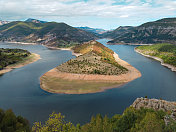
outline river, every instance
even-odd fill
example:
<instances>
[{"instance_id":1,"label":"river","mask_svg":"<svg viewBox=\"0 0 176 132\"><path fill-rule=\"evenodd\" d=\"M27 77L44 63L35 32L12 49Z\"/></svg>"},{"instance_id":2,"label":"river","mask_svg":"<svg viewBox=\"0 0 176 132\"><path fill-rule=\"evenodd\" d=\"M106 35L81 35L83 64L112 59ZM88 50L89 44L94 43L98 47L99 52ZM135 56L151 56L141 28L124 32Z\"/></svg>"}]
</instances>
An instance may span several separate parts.
<instances>
[{"instance_id":1,"label":"river","mask_svg":"<svg viewBox=\"0 0 176 132\"><path fill-rule=\"evenodd\" d=\"M44 91L40 88L40 84L39 79L44 73L57 66L67 61L72 58L75 58L70 51L55 50L51 50L41 45L24 45L16 44L0 43L0 48L19 48L28 50L34 53L40 54L42 59L38 60L38 61L7 73L0 77L0 108L7 109L13 109L16 115L21 115L28 119L31 124L36 121L45 121L52 112L54 111L58 113L59 112L66 116L66 119L74 123L79 123L83 124L89 121L92 115L99 113L103 115L113 116L115 114L121 114L125 108L130 106L137 97L141 97L148 96L148 98L159 98L165 99L171 101L176 101L176 72L173 72L169 69L160 65L160 63L152 59L143 56L139 54L134 51L135 46L125 45L106 45L107 39L100 39L102 40L97 40L114 51L118 54L120 58L126 61L136 68L142 73L142 77L135 80L118 88L111 89L104 92L92 94L76 95L54 94L49 93Z\"/></svg>"}]
</instances>

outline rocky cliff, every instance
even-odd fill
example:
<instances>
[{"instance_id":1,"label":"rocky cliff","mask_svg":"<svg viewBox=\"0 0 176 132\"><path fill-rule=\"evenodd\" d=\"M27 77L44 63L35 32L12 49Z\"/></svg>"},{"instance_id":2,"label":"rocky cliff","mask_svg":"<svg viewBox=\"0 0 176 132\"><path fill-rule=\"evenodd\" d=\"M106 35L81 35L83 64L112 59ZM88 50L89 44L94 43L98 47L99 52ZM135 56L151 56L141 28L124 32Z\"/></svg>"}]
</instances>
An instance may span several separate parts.
<instances>
[{"instance_id":1,"label":"rocky cliff","mask_svg":"<svg viewBox=\"0 0 176 132\"><path fill-rule=\"evenodd\" d=\"M163 100L155 99L141 98L137 98L131 106L137 109L140 109L141 107L146 108L151 108L157 110L161 110L166 111L164 112L176 110L176 102L171 102Z\"/></svg>"},{"instance_id":2,"label":"rocky cliff","mask_svg":"<svg viewBox=\"0 0 176 132\"><path fill-rule=\"evenodd\" d=\"M168 113L169 113L169 114L165 116L164 120L166 125L170 123L172 121L176 121L176 102L171 102L163 100L155 99L141 98L137 98L131 106L137 109L143 108L147 108L157 110L162 110Z\"/></svg>"}]
</instances>

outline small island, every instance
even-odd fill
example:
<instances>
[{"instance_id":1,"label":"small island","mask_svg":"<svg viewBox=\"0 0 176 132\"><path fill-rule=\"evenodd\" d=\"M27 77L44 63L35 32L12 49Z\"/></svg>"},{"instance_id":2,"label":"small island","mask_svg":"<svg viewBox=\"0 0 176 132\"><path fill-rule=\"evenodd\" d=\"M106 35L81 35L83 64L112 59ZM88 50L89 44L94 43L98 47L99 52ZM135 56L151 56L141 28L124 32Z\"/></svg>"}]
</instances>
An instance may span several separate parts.
<instances>
[{"instance_id":1,"label":"small island","mask_svg":"<svg viewBox=\"0 0 176 132\"><path fill-rule=\"evenodd\" d=\"M161 65L165 66L169 68L173 71L176 71L176 45L170 44L156 44L154 45L150 45L140 46L135 48L135 51L147 57L152 58L161 62Z\"/></svg>"},{"instance_id":2,"label":"small island","mask_svg":"<svg viewBox=\"0 0 176 132\"><path fill-rule=\"evenodd\" d=\"M140 77L141 77L141 73L136 69L126 62L120 59L116 53L102 44L96 41L90 41L74 47L72 50L75 54L79 55L77 58L69 60L68 62L64 63L57 67L49 71L43 75L40 79L40 84L42 89L48 92L54 93L75 94L81 94L101 92L107 89L114 88L115 88Z\"/></svg>"},{"instance_id":3,"label":"small island","mask_svg":"<svg viewBox=\"0 0 176 132\"><path fill-rule=\"evenodd\" d=\"M39 58L40 60L40 55L34 53L30 53L29 51L21 49L8 49L0 48L0 75L4 75L3 74L12 70L16 68L19 68L23 66L34 62L38 60Z\"/></svg>"}]
</instances>

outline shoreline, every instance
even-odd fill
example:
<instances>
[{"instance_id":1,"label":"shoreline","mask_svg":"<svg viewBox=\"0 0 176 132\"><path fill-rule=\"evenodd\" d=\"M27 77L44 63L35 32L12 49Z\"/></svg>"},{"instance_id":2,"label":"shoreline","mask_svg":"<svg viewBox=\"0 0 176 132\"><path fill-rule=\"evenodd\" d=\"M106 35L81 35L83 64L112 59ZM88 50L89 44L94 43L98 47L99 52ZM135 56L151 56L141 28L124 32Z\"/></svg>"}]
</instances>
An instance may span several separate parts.
<instances>
[{"instance_id":1,"label":"shoreline","mask_svg":"<svg viewBox=\"0 0 176 132\"><path fill-rule=\"evenodd\" d=\"M13 42L9 41L3 41L6 43L13 43L17 44L30 45L37 45L37 43L29 43L23 42L19 42L13 41L15 42L11 41Z\"/></svg>"},{"instance_id":2,"label":"shoreline","mask_svg":"<svg viewBox=\"0 0 176 132\"><path fill-rule=\"evenodd\" d=\"M152 44L143 44L131 43L106 43L109 45L132 45L137 46L150 45L154 45Z\"/></svg>"},{"instance_id":3,"label":"shoreline","mask_svg":"<svg viewBox=\"0 0 176 132\"><path fill-rule=\"evenodd\" d=\"M83 54L78 53L75 53L72 49L72 47L68 48L61 48L53 47L45 45L42 45L48 48L49 49L63 50L71 51L73 53L71 54L77 57Z\"/></svg>"},{"instance_id":4,"label":"shoreline","mask_svg":"<svg viewBox=\"0 0 176 132\"><path fill-rule=\"evenodd\" d=\"M134 50L136 50L134 51L146 57L151 58L160 62L162 66L164 66L170 69L171 71L176 72L176 67L173 66L169 64L163 62L163 60L161 58L157 57L144 54L135 48Z\"/></svg>"},{"instance_id":5,"label":"shoreline","mask_svg":"<svg viewBox=\"0 0 176 132\"><path fill-rule=\"evenodd\" d=\"M13 70L14 69L19 68L32 63L38 61L40 59L41 59L39 54L33 53L27 58L29 59L22 61L24 62L19 62L15 64L9 65L3 69L1 70L0 71L0 75L2 75Z\"/></svg>"},{"instance_id":6,"label":"shoreline","mask_svg":"<svg viewBox=\"0 0 176 132\"><path fill-rule=\"evenodd\" d=\"M118 75L107 75L89 74L78 74L62 72L59 71L55 68L50 70L40 77L40 86L43 90L51 93L68 94L84 94L93 93L102 92L108 89L111 89L119 87L136 79L142 76L140 72L135 68L126 62L120 59L118 55L114 51L114 57L117 62L129 70L127 73ZM45 80L50 78L53 79L61 79L68 82L71 81L75 81L99 83L107 83L110 85L101 87L95 92L89 91L91 92L84 91L80 92L80 91L77 92L68 90L57 90L57 88L49 88L45 82L47 81Z\"/></svg>"}]
</instances>

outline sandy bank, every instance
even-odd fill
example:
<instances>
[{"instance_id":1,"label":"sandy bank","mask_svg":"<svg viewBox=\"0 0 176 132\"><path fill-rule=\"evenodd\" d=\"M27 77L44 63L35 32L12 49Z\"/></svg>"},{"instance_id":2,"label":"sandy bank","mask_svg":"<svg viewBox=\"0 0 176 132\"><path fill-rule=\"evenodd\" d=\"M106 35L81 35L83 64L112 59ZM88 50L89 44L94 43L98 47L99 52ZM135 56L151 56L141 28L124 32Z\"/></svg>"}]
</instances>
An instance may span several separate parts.
<instances>
[{"instance_id":1,"label":"sandy bank","mask_svg":"<svg viewBox=\"0 0 176 132\"><path fill-rule=\"evenodd\" d=\"M103 91L107 89L113 88L117 88L117 87L129 82L140 77L141 77L141 73L135 68L126 62L120 59L116 53L114 53L114 56L117 62L121 65L129 70L126 74L116 75L101 75L95 74L78 74L62 72L59 71L55 68L49 71L43 75L40 79L41 88L46 91L53 93L60 93L73 94L77 94L94 93ZM96 88L98 88L96 90L90 89L92 88L86 89L76 90L73 88L74 83L77 83L77 85L84 82L88 85L92 85L90 84L95 83L99 84ZM65 84L65 88L64 85L62 90L61 88L61 84L57 83L58 84L54 83L57 81L58 83L60 80L68 82ZM69 86L69 83L71 83L73 84ZM101 83L101 86L100 84L99 83ZM67 87L68 85L68 89Z\"/></svg>"},{"instance_id":2,"label":"sandy bank","mask_svg":"<svg viewBox=\"0 0 176 132\"><path fill-rule=\"evenodd\" d=\"M2 70L0 70L0 75L6 73L6 72L10 72L12 70L16 68L19 68L31 63L32 63L40 59L40 55L33 53L23 61L15 64L10 65L6 67Z\"/></svg>"},{"instance_id":3,"label":"sandy bank","mask_svg":"<svg viewBox=\"0 0 176 132\"><path fill-rule=\"evenodd\" d=\"M141 52L139 51L141 50L137 50L135 47L135 51L140 54L146 57L154 59L161 62L161 66L162 65L170 69L172 70L170 71L175 71L176 73L176 67L173 66L169 64L164 63L162 59L158 57L148 55L144 54Z\"/></svg>"}]
</instances>

